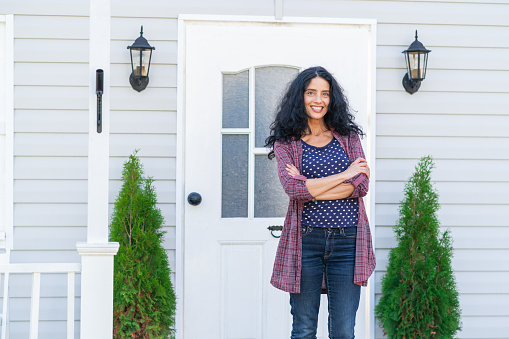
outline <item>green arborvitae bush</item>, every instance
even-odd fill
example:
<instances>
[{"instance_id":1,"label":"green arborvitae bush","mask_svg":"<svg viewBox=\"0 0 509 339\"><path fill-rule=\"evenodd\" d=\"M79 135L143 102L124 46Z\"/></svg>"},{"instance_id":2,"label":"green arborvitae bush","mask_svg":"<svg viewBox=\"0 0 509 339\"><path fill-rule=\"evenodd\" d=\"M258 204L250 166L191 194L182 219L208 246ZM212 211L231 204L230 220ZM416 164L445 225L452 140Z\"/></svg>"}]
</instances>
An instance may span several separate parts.
<instances>
[{"instance_id":1,"label":"green arborvitae bush","mask_svg":"<svg viewBox=\"0 0 509 339\"><path fill-rule=\"evenodd\" d=\"M449 231L441 233L436 213L439 208L438 195L432 186L430 179L430 174L434 164L430 156L421 158L414 173L405 187L405 197L400 207L400 216L394 231L398 242L397 247L390 250L387 272L382 281L382 296L375 309L380 324L389 338L405 339L422 338L452 338L460 328L460 309L454 275L451 266L451 258L453 254L452 241Z\"/></svg>"},{"instance_id":2,"label":"green arborvitae bush","mask_svg":"<svg viewBox=\"0 0 509 339\"><path fill-rule=\"evenodd\" d=\"M115 203L110 229L110 241L119 242L120 247L114 261L114 338L149 339L173 337L175 321L176 299L171 281L167 255L162 245L164 233L162 229L163 219L161 212L156 206L156 195L152 178L144 178L142 166L135 152L124 165L122 176L123 184Z\"/></svg>"}]
</instances>

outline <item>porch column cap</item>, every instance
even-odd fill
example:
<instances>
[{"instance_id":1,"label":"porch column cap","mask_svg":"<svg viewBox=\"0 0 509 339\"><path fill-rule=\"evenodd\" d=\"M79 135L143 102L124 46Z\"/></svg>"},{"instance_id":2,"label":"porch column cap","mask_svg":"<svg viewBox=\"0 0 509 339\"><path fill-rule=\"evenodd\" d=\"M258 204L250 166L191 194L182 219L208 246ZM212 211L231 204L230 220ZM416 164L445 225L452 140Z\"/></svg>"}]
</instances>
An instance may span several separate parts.
<instances>
[{"instance_id":1,"label":"porch column cap","mask_svg":"<svg viewBox=\"0 0 509 339\"><path fill-rule=\"evenodd\" d=\"M80 242L76 245L78 251L80 255L101 255L105 256L109 255L113 256L116 255L119 248L119 242L97 243L90 243Z\"/></svg>"}]
</instances>

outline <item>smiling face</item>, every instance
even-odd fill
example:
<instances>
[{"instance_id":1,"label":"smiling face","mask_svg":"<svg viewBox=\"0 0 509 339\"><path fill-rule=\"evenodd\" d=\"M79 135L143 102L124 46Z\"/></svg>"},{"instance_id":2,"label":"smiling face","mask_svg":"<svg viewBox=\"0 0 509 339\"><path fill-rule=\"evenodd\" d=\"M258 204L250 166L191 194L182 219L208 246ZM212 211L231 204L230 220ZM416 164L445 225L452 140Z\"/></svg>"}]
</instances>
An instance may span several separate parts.
<instances>
[{"instance_id":1,"label":"smiling face","mask_svg":"<svg viewBox=\"0 0 509 339\"><path fill-rule=\"evenodd\" d=\"M329 94L330 88L329 84L324 78L316 77L311 80L304 93L304 102L306 110L306 113L309 119L323 120L323 118L327 112L330 100Z\"/></svg>"}]
</instances>

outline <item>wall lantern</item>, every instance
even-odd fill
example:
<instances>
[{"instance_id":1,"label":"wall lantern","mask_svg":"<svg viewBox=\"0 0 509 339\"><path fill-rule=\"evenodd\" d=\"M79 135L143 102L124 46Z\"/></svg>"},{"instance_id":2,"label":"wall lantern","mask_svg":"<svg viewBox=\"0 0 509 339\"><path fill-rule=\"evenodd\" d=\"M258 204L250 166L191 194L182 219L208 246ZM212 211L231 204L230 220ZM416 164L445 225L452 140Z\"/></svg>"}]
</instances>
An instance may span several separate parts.
<instances>
[{"instance_id":1,"label":"wall lantern","mask_svg":"<svg viewBox=\"0 0 509 339\"><path fill-rule=\"evenodd\" d=\"M428 54L431 50L426 49L420 41L418 41L417 31L416 29L415 37L415 41L404 51L406 64L407 72L404 77L402 82L405 89L408 93L412 94L417 92L421 85L421 81L425 79L426 73Z\"/></svg>"},{"instance_id":2,"label":"wall lantern","mask_svg":"<svg viewBox=\"0 0 509 339\"><path fill-rule=\"evenodd\" d=\"M141 26L141 30L140 35L135 41L132 45L127 47L130 51L131 59L132 72L129 79L132 88L139 92L143 90L147 87L149 80L149 74L152 50L156 48L151 46L150 46L147 40L143 37L143 26Z\"/></svg>"}]
</instances>

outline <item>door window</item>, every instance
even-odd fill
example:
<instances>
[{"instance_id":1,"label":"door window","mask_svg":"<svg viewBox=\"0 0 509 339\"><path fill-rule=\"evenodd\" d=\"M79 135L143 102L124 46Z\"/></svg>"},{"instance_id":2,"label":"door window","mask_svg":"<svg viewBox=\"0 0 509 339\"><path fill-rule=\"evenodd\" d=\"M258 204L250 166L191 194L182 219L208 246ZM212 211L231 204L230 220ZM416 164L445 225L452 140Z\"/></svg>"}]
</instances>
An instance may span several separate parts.
<instances>
[{"instance_id":1,"label":"door window","mask_svg":"<svg viewBox=\"0 0 509 339\"><path fill-rule=\"evenodd\" d=\"M222 144L222 218L261 218L284 217L288 204L288 197L283 190L278 179L276 161L267 159L268 150L264 146L279 101L289 83L299 73L299 68L288 66L260 66L233 73L223 73Z\"/></svg>"}]
</instances>

